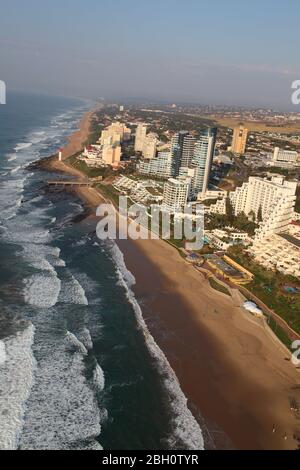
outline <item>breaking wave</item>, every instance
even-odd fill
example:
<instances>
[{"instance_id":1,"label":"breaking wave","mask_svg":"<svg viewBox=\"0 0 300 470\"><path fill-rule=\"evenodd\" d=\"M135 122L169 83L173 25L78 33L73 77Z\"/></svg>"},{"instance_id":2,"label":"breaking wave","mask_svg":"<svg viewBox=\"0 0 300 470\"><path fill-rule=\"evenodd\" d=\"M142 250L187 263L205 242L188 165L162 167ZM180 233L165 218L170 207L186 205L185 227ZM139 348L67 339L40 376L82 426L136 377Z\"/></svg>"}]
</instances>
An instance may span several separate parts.
<instances>
[{"instance_id":1,"label":"breaking wave","mask_svg":"<svg viewBox=\"0 0 300 470\"><path fill-rule=\"evenodd\" d=\"M1 357L3 362L0 361L0 412L1 419L0 434L0 450L14 450L18 448L20 434L24 423L25 403L29 396L33 382L33 376L36 363L31 350L34 337L34 328L31 324L29 327L13 336L8 337L2 340L2 352ZM5 349L5 357L3 352Z\"/></svg>"},{"instance_id":2,"label":"breaking wave","mask_svg":"<svg viewBox=\"0 0 300 470\"><path fill-rule=\"evenodd\" d=\"M115 242L111 247L111 251L112 257L117 267L117 271L120 282L126 290L127 298L132 305L140 328L143 333L147 347L152 357L156 361L158 371L163 381L164 387L169 397L169 404L172 410L172 434L167 437L168 446L172 449L184 448L188 450L200 450L204 449L204 442L201 429L187 405L187 399L182 391L176 375L164 354L155 342L147 327L143 317L141 309L132 291L132 287L135 283L135 278L126 267L123 254Z\"/></svg>"},{"instance_id":3,"label":"breaking wave","mask_svg":"<svg viewBox=\"0 0 300 470\"><path fill-rule=\"evenodd\" d=\"M25 285L24 292L24 298L25 302L35 307L44 308L48 308L52 307L57 303L60 291L61 285L61 280L54 274L43 272L45 273L35 274L24 281Z\"/></svg>"}]
</instances>

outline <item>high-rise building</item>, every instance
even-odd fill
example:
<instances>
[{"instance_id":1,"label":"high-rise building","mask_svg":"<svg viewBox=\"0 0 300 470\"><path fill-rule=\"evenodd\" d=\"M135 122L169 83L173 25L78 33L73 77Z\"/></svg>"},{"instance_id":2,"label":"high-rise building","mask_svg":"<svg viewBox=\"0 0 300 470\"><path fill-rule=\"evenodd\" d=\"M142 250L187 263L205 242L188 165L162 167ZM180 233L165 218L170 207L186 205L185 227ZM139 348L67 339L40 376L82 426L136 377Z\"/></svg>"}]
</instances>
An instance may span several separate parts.
<instances>
[{"instance_id":1,"label":"high-rise building","mask_svg":"<svg viewBox=\"0 0 300 470\"><path fill-rule=\"evenodd\" d=\"M138 124L137 129L136 127L135 142L135 151L138 152L142 152L143 150L144 142L146 138L147 130L147 125L145 124Z\"/></svg>"},{"instance_id":2,"label":"high-rise building","mask_svg":"<svg viewBox=\"0 0 300 470\"><path fill-rule=\"evenodd\" d=\"M189 192L188 199L191 200L195 197L194 191L195 181L196 172L195 168L189 167L181 167L179 171L179 178L182 178L189 179L190 183L190 188Z\"/></svg>"},{"instance_id":3,"label":"high-rise building","mask_svg":"<svg viewBox=\"0 0 300 470\"><path fill-rule=\"evenodd\" d=\"M208 128L207 130L203 131L198 139L195 144L194 156L192 161L195 172L194 182L193 186L194 196L200 194L204 195L207 190L210 176L214 153L216 141L217 133L217 128Z\"/></svg>"},{"instance_id":4,"label":"high-rise building","mask_svg":"<svg viewBox=\"0 0 300 470\"><path fill-rule=\"evenodd\" d=\"M245 128L243 124L239 124L241 126L234 128L232 144L232 148L231 149L233 153L240 154L244 154L246 149L247 140L248 134L248 129Z\"/></svg>"},{"instance_id":5,"label":"high-rise building","mask_svg":"<svg viewBox=\"0 0 300 470\"><path fill-rule=\"evenodd\" d=\"M118 166L119 163L121 159L121 146L117 144L105 144L102 149L102 160L105 164L113 166Z\"/></svg>"},{"instance_id":6,"label":"high-rise building","mask_svg":"<svg viewBox=\"0 0 300 470\"><path fill-rule=\"evenodd\" d=\"M138 168L139 173L146 175L152 176L158 178L166 179L171 177L172 165L172 158L170 152L158 152L157 157L152 159L144 160L140 161Z\"/></svg>"},{"instance_id":7,"label":"high-rise building","mask_svg":"<svg viewBox=\"0 0 300 470\"><path fill-rule=\"evenodd\" d=\"M181 161L181 167L190 167L191 164L193 159L194 153L195 144L196 140L195 137L190 134L189 134L184 137L183 142L182 152Z\"/></svg>"},{"instance_id":8,"label":"high-rise building","mask_svg":"<svg viewBox=\"0 0 300 470\"><path fill-rule=\"evenodd\" d=\"M187 203L190 187L190 180L185 178L171 178L164 184L163 201L162 208L168 211L173 213L180 212L184 209L184 207Z\"/></svg>"},{"instance_id":9,"label":"high-rise building","mask_svg":"<svg viewBox=\"0 0 300 470\"><path fill-rule=\"evenodd\" d=\"M130 140L131 136L131 131L130 129L126 127L126 125L117 121L117 122L112 123L108 128L102 131L101 138L101 144L104 145L108 142L108 140L114 144L119 144L123 142L123 141L127 141Z\"/></svg>"},{"instance_id":10,"label":"high-rise building","mask_svg":"<svg viewBox=\"0 0 300 470\"><path fill-rule=\"evenodd\" d=\"M145 137L142 151L144 159L151 159L155 158L157 152L157 148L158 140L157 135L154 133L150 133Z\"/></svg>"},{"instance_id":11,"label":"high-rise building","mask_svg":"<svg viewBox=\"0 0 300 470\"><path fill-rule=\"evenodd\" d=\"M259 228L256 234L256 238L263 238L271 233L279 233L285 231L293 219L296 196L297 183L285 181L283 177L274 177L270 180L257 177L250 177L248 181L234 191L230 193L230 200L236 216L243 212L248 216L253 212L257 219L260 214L262 220Z\"/></svg>"},{"instance_id":12,"label":"high-rise building","mask_svg":"<svg viewBox=\"0 0 300 470\"><path fill-rule=\"evenodd\" d=\"M173 136L171 150L173 162L173 169L172 174L174 177L178 176L180 167L182 166L189 167L192 161L194 153L195 138L187 131L181 131Z\"/></svg>"}]
</instances>

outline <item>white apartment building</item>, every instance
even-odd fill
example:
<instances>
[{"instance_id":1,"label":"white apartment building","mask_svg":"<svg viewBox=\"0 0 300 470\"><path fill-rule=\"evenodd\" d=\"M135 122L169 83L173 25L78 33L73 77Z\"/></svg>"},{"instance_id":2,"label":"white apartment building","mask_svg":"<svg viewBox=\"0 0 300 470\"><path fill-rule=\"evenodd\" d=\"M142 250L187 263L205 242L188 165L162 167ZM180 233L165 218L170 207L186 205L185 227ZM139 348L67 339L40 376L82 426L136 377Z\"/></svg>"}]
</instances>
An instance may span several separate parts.
<instances>
[{"instance_id":1,"label":"white apartment building","mask_svg":"<svg viewBox=\"0 0 300 470\"><path fill-rule=\"evenodd\" d=\"M249 237L248 233L242 231L238 231L232 227L226 227L224 230L220 229L215 229L211 232L215 235L220 238L228 238L232 240L233 241L249 241Z\"/></svg>"},{"instance_id":2,"label":"white apartment building","mask_svg":"<svg viewBox=\"0 0 300 470\"><path fill-rule=\"evenodd\" d=\"M135 152L142 152L143 150L144 142L146 137L147 131L147 125L145 124L138 124L137 129L136 127L135 142Z\"/></svg>"},{"instance_id":3,"label":"white apartment building","mask_svg":"<svg viewBox=\"0 0 300 470\"><path fill-rule=\"evenodd\" d=\"M279 147L275 147L273 157L273 161L276 162L284 162L295 163L297 160L298 155L296 151L284 150L280 149Z\"/></svg>"},{"instance_id":4,"label":"white apartment building","mask_svg":"<svg viewBox=\"0 0 300 470\"><path fill-rule=\"evenodd\" d=\"M202 194L199 194L198 200L202 200L200 201L207 200L213 200L222 199L226 197L227 195L227 191L221 189L216 187L215 189L207 190L203 198Z\"/></svg>"},{"instance_id":5,"label":"white apartment building","mask_svg":"<svg viewBox=\"0 0 300 470\"><path fill-rule=\"evenodd\" d=\"M208 212L212 214L219 214L223 215L226 214L226 205L227 193L224 193L216 202L216 203L209 206L209 210Z\"/></svg>"},{"instance_id":6,"label":"white apartment building","mask_svg":"<svg viewBox=\"0 0 300 470\"><path fill-rule=\"evenodd\" d=\"M269 161L268 159L267 164L267 165L272 167L291 168L295 167L300 166L300 162L298 160L298 153L294 151L287 150L283 150L278 147L276 147L273 154L268 154Z\"/></svg>"},{"instance_id":7,"label":"white apartment building","mask_svg":"<svg viewBox=\"0 0 300 470\"><path fill-rule=\"evenodd\" d=\"M205 231L205 235L210 244L214 245L216 247L221 250L227 250L231 246L236 244L240 244L249 245L251 241L249 236L246 232L238 231L232 227L226 227L224 230L220 229L215 229L211 231Z\"/></svg>"},{"instance_id":8,"label":"white apartment building","mask_svg":"<svg viewBox=\"0 0 300 470\"><path fill-rule=\"evenodd\" d=\"M247 183L230 193L230 200L236 215L243 211L248 217L252 211L257 217L261 209L262 221L255 237L263 238L270 233L276 233L285 231L293 218L296 195L297 183L285 181L283 177L275 176L270 180L257 177L250 177Z\"/></svg>"},{"instance_id":9,"label":"white apartment building","mask_svg":"<svg viewBox=\"0 0 300 470\"><path fill-rule=\"evenodd\" d=\"M295 211L293 217L293 221L300 221L300 213L299 213Z\"/></svg>"},{"instance_id":10,"label":"white apartment building","mask_svg":"<svg viewBox=\"0 0 300 470\"><path fill-rule=\"evenodd\" d=\"M172 174L172 156L170 152L158 152L157 157L152 159L144 160L140 161L138 168L139 173L146 175L152 176L157 178L166 179L170 178Z\"/></svg>"},{"instance_id":11,"label":"white apartment building","mask_svg":"<svg viewBox=\"0 0 300 470\"><path fill-rule=\"evenodd\" d=\"M195 186L196 170L195 168L181 167L180 166L179 173L179 178L184 178L190 181L190 188L188 198L189 200L193 200L194 199L196 195L194 189Z\"/></svg>"},{"instance_id":12,"label":"white apartment building","mask_svg":"<svg viewBox=\"0 0 300 470\"><path fill-rule=\"evenodd\" d=\"M271 234L263 239L257 239L249 251L254 255L255 261L263 266L267 269L276 270L286 275L290 275L297 278L300 278L300 240L292 236L285 239L286 235Z\"/></svg>"},{"instance_id":13,"label":"white apartment building","mask_svg":"<svg viewBox=\"0 0 300 470\"><path fill-rule=\"evenodd\" d=\"M164 184L163 200L162 209L172 213L181 212L184 208L187 203L190 189L190 180L185 178L171 178Z\"/></svg>"},{"instance_id":14,"label":"white apartment building","mask_svg":"<svg viewBox=\"0 0 300 470\"><path fill-rule=\"evenodd\" d=\"M248 181L234 191L229 193L229 197L236 216L243 211L248 217L253 213L257 217L261 210L262 220L259 228L256 233L256 238L262 239L272 233L278 233L286 231L291 221L295 219L295 214L294 209L296 198L297 183L285 181L283 177L279 176L275 176L270 179L255 177L250 177ZM216 204L210 206L209 211L211 213L226 214L226 196L216 202Z\"/></svg>"}]
</instances>

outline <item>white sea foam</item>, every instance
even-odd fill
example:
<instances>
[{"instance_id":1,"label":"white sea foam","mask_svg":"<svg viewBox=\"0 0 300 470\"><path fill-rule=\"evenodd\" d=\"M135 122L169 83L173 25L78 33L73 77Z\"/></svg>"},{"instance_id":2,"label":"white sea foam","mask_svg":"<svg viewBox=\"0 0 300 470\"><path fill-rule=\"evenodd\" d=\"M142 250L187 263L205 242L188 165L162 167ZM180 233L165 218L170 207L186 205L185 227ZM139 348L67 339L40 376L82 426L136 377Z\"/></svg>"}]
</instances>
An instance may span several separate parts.
<instances>
[{"instance_id":1,"label":"white sea foam","mask_svg":"<svg viewBox=\"0 0 300 470\"><path fill-rule=\"evenodd\" d=\"M85 292L83 288L79 282L73 277L69 280L63 280L61 286L59 298L59 302L66 303L71 303L79 305L88 305L88 301L86 297Z\"/></svg>"},{"instance_id":2,"label":"white sea foam","mask_svg":"<svg viewBox=\"0 0 300 470\"><path fill-rule=\"evenodd\" d=\"M2 363L3 365L6 360L6 349L4 341L1 341L0 339L0 366Z\"/></svg>"},{"instance_id":3,"label":"white sea foam","mask_svg":"<svg viewBox=\"0 0 300 470\"><path fill-rule=\"evenodd\" d=\"M74 274L76 278L83 288L85 292L85 296L89 299L88 300L89 305L101 305L102 303L101 297L99 295L99 285L95 280L88 276L85 272L77 270Z\"/></svg>"},{"instance_id":4,"label":"white sea foam","mask_svg":"<svg viewBox=\"0 0 300 470\"><path fill-rule=\"evenodd\" d=\"M79 338L80 336L80 339L87 349L90 350L93 348L93 344L91 336L89 329L85 327L80 333Z\"/></svg>"},{"instance_id":5,"label":"white sea foam","mask_svg":"<svg viewBox=\"0 0 300 470\"><path fill-rule=\"evenodd\" d=\"M43 273L33 275L24 281L25 285L24 292L24 298L25 302L33 306L43 308L48 308L52 307L57 303L60 291L61 286L61 282L57 275L50 273L43 272Z\"/></svg>"},{"instance_id":6,"label":"white sea foam","mask_svg":"<svg viewBox=\"0 0 300 470\"><path fill-rule=\"evenodd\" d=\"M84 355L87 355L88 353L86 348L82 342L76 337L76 335L68 331L67 330L66 337L68 341L68 342L80 352Z\"/></svg>"},{"instance_id":7,"label":"white sea foam","mask_svg":"<svg viewBox=\"0 0 300 470\"><path fill-rule=\"evenodd\" d=\"M15 148L14 150L17 152L21 151L22 150L26 149L32 146L32 142L28 142L30 143L18 143Z\"/></svg>"},{"instance_id":8,"label":"white sea foam","mask_svg":"<svg viewBox=\"0 0 300 470\"><path fill-rule=\"evenodd\" d=\"M84 358L86 353L82 344L73 333L68 332L64 340L59 336L55 337L44 334L35 345L39 359L34 383L28 403L25 423L19 444L21 449L49 450L90 449L101 450L102 448L96 440L101 431L100 421L101 417L94 392L86 382ZM70 345L74 348L72 352Z\"/></svg>"},{"instance_id":9,"label":"white sea foam","mask_svg":"<svg viewBox=\"0 0 300 470\"><path fill-rule=\"evenodd\" d=\"M56 258L56 259L52 261L53 265L53 266L58 267L66 267L66 265L65 261L59 258Z\"/></svg>"},{"instance_id":10,"label":"white sea foam","mask_svg":"<svg viewBox=\"0 0 300 470\"><path fill-rule=\"evenodd\" d=\"M26 176L24 177L20 178L14 178L8 179L1 181L0 190L0 216L2 220L9 220L16 215L17 211L21 204L23 191L24 191L24 184L26 180Z\"/></svg>"},{"instance_id":11,"label":"white sea foam","mask_svg":"<svg viewBox=\"0 0 300 470\"><path fill-rule=\"evenodd\" d=\"M5 232L7 239L23 246L22 256L33 267L42 271L25 279L24 296L27 303L38 308L34 310L34 320L39 336L39 344L33 346L39 362L32 390L34 359L31 352L32 337L26 338L28 330L13 337L3 340L5 347L5 363L3 348L0 341L0 448L12 449L18 446L20 436L20 449L62 449L77 448L102 449L95 438L101 433L100 422L106 410L100 413L95 396L94 383L86 383L84 358L93 344L88 330L76 334L70 333L68 338L59 331L60 337L56 337L56 323L51 323L58 313L56 308L47 313L43 309L56 305L60 293L61 283L54 268L58 266L65 266L65 262L60 258L60 250L49 245L52 240L52 233L46 229L44 221L48 220L49 225L55 221L47 216L47 209L36 208L32 204L27 211L27 202L18 212L16 208L20 207L25 183L31 175L28 171L23 179L17 179L22 172L13 168L14 162L6 168L14 171L0 185L0 210L2 219L5 209L10 220L6 223ZM22 165L32 160L43 147L41 133L25 137L32 142L18 144L15 149L15 153L8 156L10 163L18 158L18 164ZM76 280L71 280L77 302L83 305L88 305L84 290ZM56 132L47 132L44 148L48 150L48 140L58 137L55 141L61 146L61 136L66 133L60 129ZM26 401L26 418L23 426L24 405ZM57 145L52 139L51 146Z\"/></svg>"},{"instance_id":12,"label":"white sea foam","mask_svg":"<svg viewBox=\"0 0 300 470\"><path fill-rule=\"evenodd\" d=\"M4 363L0 363L0 414L1 418L0 433L0 450L17 450L20 433L22 429L25 403L29 396L33 381L34 368L36 364L32 352L31 348L34 336L34 327L32 325L23 331L18 332L15 336L11 336L6 338L2 341L5 345L6 359Z\"/></svg>"},{"instance_id":13,"label":"white sea foam","mask_svg":"<svg viewBox=\"0 0 300 470\"><path fill-rule=\"evenodd\" d=\"M36 131L32 134L36 135L41 136L46 134L46 131Z\"/></svg>"},{"instance_id":14,"label":"white sea foam","mask_svg":"<svg viewBox=\"0 0 300 470\"><path fill-rule=\"evenodd\" d=\"M94 370L93 375L93 381L94 385L99 392L103 391L105 387L105 379L104 372L100 366L101 365L97 364Z\"/></svg>"},{"instance_id":15,"label":"white sea foam","mask_svg":"<svg viewBox=\"0 0 300 470\"><path fill-rule=\"evenodd\" d=\"M24 222L22 225L22 231L20 228L21 217L18 217L18 220L13 219L12 223L8 227L10 232L9 236L11 241L22 244L25 243L32 243L33 240L35 244L43 244L49 242L51 242L52 238L49 230L41 227L34 226L31 220L28 219L28 214L24 218Z\"/></svg>"},{"instance_id":16,"label":"white sea foam","mask_svg":"<svg viewBox=\"0 0 300 470\"><path fill-rule=\"evenodd\" d=\"M22 168L24 167L21 165L19 165L15 167L9 172L12 174L16 173Z\"/></svg>"},{"instance_id":17,"label":"white sea foam","mask_svg":"<svg viewBox=\"0 0 300 470\"><path fill-rule=\"evenodd\" d=\"M49 245L36 243L24 243L23 246L22 252L20 253L27 262L33 267L37 269L51 272L56 275L55 267L59 266L64 267L66 262L59 258L60 254L60 249Z\"/></svg>"},{"instance_id":18,"label":"white sea foam","mask_svg":"<svg viewBox=\"0 0 300 470\"><path fill-rule=\"evenodd\" d=\"M127 297L134 309L138 323L144 335L145 341L149 351L152 356L157 362L158 371L163 380L164 387L169 397L169 403L171 407L173 415L172 422L172 432L168 437L168 446L172 449L176 449L177 445L183 446L187 450L200 450L204 449L204 442L201 429L187 405L187 399L182 391L178 380L166 357L155 342L147 327L143 317L141 309L137 301L131 288L135 283L135 278L126 267L123 254L114 242L111 249L112 256L118 269L119 278L127 293Z\"/></svg>"}]
</instances>

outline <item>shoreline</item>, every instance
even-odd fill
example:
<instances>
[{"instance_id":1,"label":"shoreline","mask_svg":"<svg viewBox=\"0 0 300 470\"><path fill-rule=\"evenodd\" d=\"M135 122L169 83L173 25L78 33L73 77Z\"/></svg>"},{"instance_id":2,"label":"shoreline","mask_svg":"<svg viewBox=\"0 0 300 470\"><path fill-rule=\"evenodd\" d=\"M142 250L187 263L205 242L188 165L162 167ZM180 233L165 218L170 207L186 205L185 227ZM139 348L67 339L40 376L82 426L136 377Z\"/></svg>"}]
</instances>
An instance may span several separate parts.
<instances>
[{"instance_id":1,"label":"shoreline","mask_svg":"<svg viewBox=\"0 0 300 470\"><path fill-rule=\"evenodd\" d=\"M117 243L123 254L127 268L136 277L136 285L132 288L143 312L143 316L151 334L165 355L179 380L182 390L195 417L200 413L216 448L259 449L295 449L300 444L292 437L296 434L300 438L299 422L290 410L289 398L294 397L300 402L300 375L291 363L286 361L284 350L276 346L268 333L246 317L237 298L229 297L212 289L205 278L181 258L176 249L161 240L118 240ZM74 193L92 210L105 200L97 189L81 187L74 189ZM70 150L83 144L89 134L91 118L94 111L90 111L82 120L82 130L70 137L64 159ZM59 162L52 157L37 165L49 171L57 171L83 177L81 173L64 162ZM271 432L275 424L276 432ZM286 432L288 439L283 439ZM202 428L204 436L207 431Z\"/></svg>"}]
</instances>

